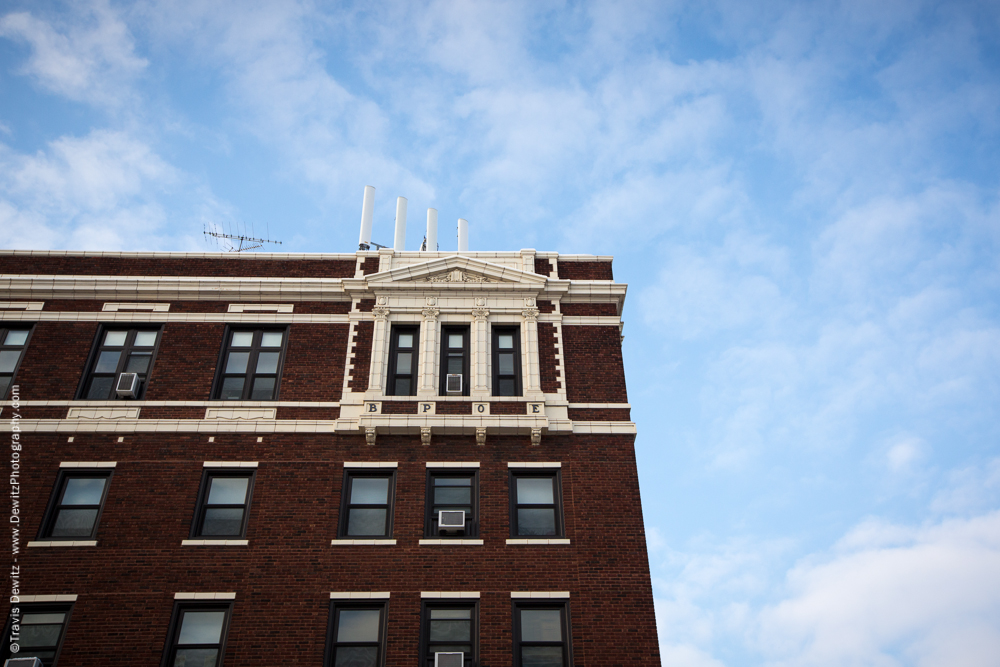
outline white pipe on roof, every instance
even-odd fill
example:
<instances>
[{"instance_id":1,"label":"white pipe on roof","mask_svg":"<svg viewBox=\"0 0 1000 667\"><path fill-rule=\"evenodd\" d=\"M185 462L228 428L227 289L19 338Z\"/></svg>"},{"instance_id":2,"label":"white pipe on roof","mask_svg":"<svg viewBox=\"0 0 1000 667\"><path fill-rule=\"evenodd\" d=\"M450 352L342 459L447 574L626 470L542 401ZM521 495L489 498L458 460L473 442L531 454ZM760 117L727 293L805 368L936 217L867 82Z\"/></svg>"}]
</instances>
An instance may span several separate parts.
<instances>
[{"instance_id":1,"label":"white pipe on roof","mask_svg":"<svg viewBox=\"0 0 1000 667\"><path fill-rule=\"evenodd\" d=\"M362 216L359 240L359 249L367 249L371 241L373 210L375 187L368 185L364 189Z\"/></svg>"},{"instance_id":2,"label":"white pipe on roof","mask_svg":"<svg viewBox=\"0 0 1000 667\"><path fill-rule=\"evenodd\" d=\"M460 218L458 221L458 252L468 252L468 221Z\"/></svg>"},{"instance_id":3,"label":"white pipe on roof","mask_svg":"<svg viewBox=\"0 0 1000 667\"><path fill-rule=\"evenodd\" d=\"M427 214L426 248L429 251L433 252L437 251L437 231L438 213L436 209L428 207Z\"/></svg>"},{"instance_id":4,"label":"white pipe on roof","mask_svg":"<svg viewBox=\"0 0 1000 667\"><path fill-rule=\"evenodd\" d=\"M394 246L395 251L401 251L405 250L406 225L407 199L401 196L397 198L395 229Z\"/></svg>"}]
</instances>

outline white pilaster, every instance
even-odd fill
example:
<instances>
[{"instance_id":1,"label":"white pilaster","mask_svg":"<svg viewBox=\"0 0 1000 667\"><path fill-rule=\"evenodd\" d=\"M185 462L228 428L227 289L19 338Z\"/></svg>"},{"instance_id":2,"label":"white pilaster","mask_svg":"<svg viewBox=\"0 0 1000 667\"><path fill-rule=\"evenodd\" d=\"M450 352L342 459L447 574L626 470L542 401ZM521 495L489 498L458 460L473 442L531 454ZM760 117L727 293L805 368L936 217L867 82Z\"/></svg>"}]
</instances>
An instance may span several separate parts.
<instances>
[{"instance_id":1,"label":"white pilaster","mask_svg":"<svg viewBox=\"0 0 1000 667\"><path fill-rule=\"evenodd\" d=\"M526 384L524 393L526 397L540 397L541 395L537 319L539 312L534 297L524 298L524 308L521 312L523 317L522 338L524 353L524 360L522 369L527 371L525 376Z\"/></svg>"},{"instance_id":2,"label":"white pilaster","mask_svg":"<svg viewBox=\"0 0 1000 667\"><path fill-rule=\"evenodd\" d=\"M488 319L489 311L486 307L486 297L475 297L475 307L472 312L474 318L470 352L472 364L471 373L474 379L472 391L473 395L489 395L491 390L488 379Z\"/></svg>"},{"instance_id":3,"label":"white pilaster","mask_svg":"<svg viewBox=\"0 0 1000 667\"><path fill-rule=\"evenodd\" d=\"M389 309L386 305L389 299L384 296L378 296L372 311L375 317L372 346L372 355L368 394L380 395L384 394L385 370L385 360L389 336Z\"/></svg>"},{"instance_id":4,"label":"white pilaster","mask_svg":"<svg viewBox=\"0 0 1000 667\"><path fill-rule=\"evenodd\" d=\"M420 334L420 382L417 396L423 398L435 397L437 393L438 328L437 319L440 312L437 306L437 299L433 297L426 297L426 306L422 309L423 321Z\"/></svg>"}]
</instances>

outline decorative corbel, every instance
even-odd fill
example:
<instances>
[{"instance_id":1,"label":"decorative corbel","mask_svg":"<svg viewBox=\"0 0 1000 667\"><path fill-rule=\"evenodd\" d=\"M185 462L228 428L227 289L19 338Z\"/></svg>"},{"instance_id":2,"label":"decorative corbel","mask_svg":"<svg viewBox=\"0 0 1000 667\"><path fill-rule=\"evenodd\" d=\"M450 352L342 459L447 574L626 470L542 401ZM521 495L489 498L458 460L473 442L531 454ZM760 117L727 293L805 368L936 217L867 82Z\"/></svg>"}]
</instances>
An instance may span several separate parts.
<instances>
[{"instance_id":1,"label":"decorative corbel","mask_svg":"<svg viewBox=\"0 0 1000 667\"><path fill-rule=\"evenodd\" d=\"M429 427L421 427L420 432L421 444L428 447L431 443L431 437L432 429Z\"/></svg>"},{"instance_id":2,"label":"decorative corbel","mask_svg":"<svg viewBox=\"0 0 1000 667\"><path fill-rule=\"evenodd\" d=\"M476 428L476 444L483 447L486 443L486 428Z\"/></svg>"},{"instance_id":3,"label":"decorative corbel","mask_svg":"<svg viewBox=\"0 0 1000 667\"><path fill-rule=\"evenodd\" d=\"M540 445L541 439L541 428L532 428L531 431L531 442L534 447Z\"/></svg>"},{"instance_id":4,"label":"decorative corbel","mask_svg":"<svg viewBox=\"0 0 1000 667\"><path fill-rule=\"evenodd\" d=\"M376 439L376 429L373 427L366 427L365 432L366 444L370 446L375 445Z\"/></svg>"}]
</instances>

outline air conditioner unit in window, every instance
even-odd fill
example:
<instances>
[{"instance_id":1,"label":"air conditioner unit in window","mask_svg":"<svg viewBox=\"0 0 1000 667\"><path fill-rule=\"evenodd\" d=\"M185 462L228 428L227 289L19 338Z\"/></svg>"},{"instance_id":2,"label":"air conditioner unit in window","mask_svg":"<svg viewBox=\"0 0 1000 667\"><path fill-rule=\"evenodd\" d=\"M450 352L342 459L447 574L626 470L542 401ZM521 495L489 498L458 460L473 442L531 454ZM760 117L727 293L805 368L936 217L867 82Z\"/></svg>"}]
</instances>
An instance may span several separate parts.
<instances>
[{"instance_id":1,"label":"air conditioner unit in window","mask_svg":"<svg viewBox=\"0 0 1000 667\"><path fill-rule=\"evenodd\" d=\"M43 663L39 658L33 657L20 657L16 658L12 658L5 661L4 667L43 667Z\"/></svg>"},{"instance_id":2,"label":"air conditioner unit in window","mask_svg":"<svg viewBox=\"0 0 1000 667\"><path fill-rule=\"evenodd\" d=\"M447 374L446 379L446 394L461 394L462 390L462 374Z\"/></svg>"},{"instance_id":3,"label":"air conditioner unit in window","mask_svg":"<svg viewBox=\"0 0 1000 667\"><path fill-rule=\"evenodd\" d=\"M436 652L434 666L437 667L464 667L464 652Z\"/></svg>"},{"instance_id":4,"label":"air conditioner unit in window","mask_svg":"<svg viewBox=\"0 0 1000 667\"><path fill-rule=\"evenodd\" d=\"M441 530L464 530L465 526L465 512L454 510L440 510L438 513L438 528Z\"/></svg>"},{"instance_id":5,"label":"air conditioner unit in window","mask_svg":"<svg viewBox=\"0 0 1000 667\"><path fill-rule=\"evenodd\" d=\"M137 373L120 373L116 387L116 393L119 397L136 398L138 391L138 386L139 382Z\"/></svg>"}]
</instances>

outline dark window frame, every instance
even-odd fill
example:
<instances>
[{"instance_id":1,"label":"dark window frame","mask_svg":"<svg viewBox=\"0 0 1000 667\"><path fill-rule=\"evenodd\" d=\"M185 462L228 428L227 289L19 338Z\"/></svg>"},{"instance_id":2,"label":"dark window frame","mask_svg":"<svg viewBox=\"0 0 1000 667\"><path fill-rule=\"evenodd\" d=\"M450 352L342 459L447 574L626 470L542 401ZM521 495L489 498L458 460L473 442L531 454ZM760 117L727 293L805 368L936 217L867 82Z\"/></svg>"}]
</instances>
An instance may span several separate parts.
<instances>
[{"instance_id":1,"label":"dark window frame","mask_svg":"<svg viewBox=\"0 0 1000 667\"><path fill-rule=\"evenodd\" d=\"M57 613L65 613L59 638L52 660L48 662L43 660L44 667L56 667L64 644L67 630L75 603L69 602L65 603L13 603L10 609L19 608L19 624L23 621L24 614ZM0 647L0 660L4 660L19 657L32 657L28 650L23 649L17 654L10 654L10 637L13 621L13 617L9 612L2 637L3 643Z\"/></svg>"},{"instance_id":2,"label":"dark window frame","mask_svg":"<svg viewBox=\"0 0 1000 667\"><path fill-rule=\"evenodd\" d=\"M455 325L445 324L441 326L439 395L444 396L470 396L470 364L471 328L469 324ZM448 339L449 333L461 333L464 338L464 345L462 349L463 369L462 390L461 394L449 394L446 390L448 359L451 351L458 348L448 348Z\"/></svg>"},{"instance_id":3,"label":"dark window frame","mask_svg":"<svg viewBox=\"0 0 1000 667\"><path fill-rule=\"evenodd\" d=\"M149 323L122 323L121 325L111 324L103 324L99 326L82 376L76 394L76 400L142 400L145 396L148 385L152 375L157 355L163 336L163 324ZM134 343L137 332L156 331L156 338L145 375L139 386L138 394L135 399L117 396L115 389L120 375L126 371L129 358L133 352L144 348L135 348ZM89 388L95 376L106 376L108 373L96 373L95 369L102 350L106 347L104 343L107 333L113 331L126 331L126 342L121 348L122 352L112 377L110 395L106 398L88 398ZM116 349L120 346L110 346Z\"/></svg>"},{"instance_id":4,"label":"dark window frame","mask_svg":"<svg viewBox=\"0 0 1000 667\"><path fill-rule=\"evenodd\" d=\"M23 362L26 351L31 342L32 335L35 327L35 323L22 323L0 322L0 351L10 351L16 349L20 350L18 359L12 371L9 375L10 379L6 388L0 390L0 400L7 400L11 388L14 385L20 366ZM24 330L26 327L28 331L26 339L23 345L17 346L12 346L4 345L5 340L8 333L13 330L18 331ZM7 372L2 375L7 376Z\"/></svg>"},{"instance_id":5,"label":"dark window frame","mask_svg":"<svg viewBox=\"0 0 1000 667\"><path fill-rule=\"evenodd\" d=\"M38 540L57 541L68 541L95 540L100 524L114 472L114 468L60 468L38 534ZM92 530L88 537L76 536L63 537L51 535L59 512L67 480L75 478L95 478L103 476L106 480ZM89 506L69 506L80 508Z\"/></svg>"},{"instance_id":6,"label":"dark window frame","mask_svg":"<svg viewBox=\"0 0 1000 667\"><path fill-rule=\"evenodd\" d=\"M220 635L218 659L214 667L222 667L224 662L229 628L232 620L233 602L223 602L216 601L175 601L168 630L167 638L161 663L161 667L172 667L178 646L177 642L179 638L183 613L189 611L224 611L225 615Z\"/></svg>"},{"instance_id":7,"label":"dark window frame","mask_svg":"<svg viewBox=\"0 0 1000 667\"><path fill-rule=\"evenodd\" d=\"M568 599L550 599L545 600L517 599L512 600L513 667L521 667L521 648L526 644L530 646L562 645L564 647L563 654L563 667L572 667L573 663L570 603ZM563 638L562 642L522 642L521 635L520 611L524 609L558 609L561 613L561 618Z\"/></svg>"},{"instance_id":8,"label":"dark window frame","mask_svg":"<svg viewBox=\"0 0 1000 667\"><path fill-rule=\"evenodd\" d=\"M392 539L394 527L396 468L345 468L341 492L341 502L339 515L337 539ZM352 507L379 507L383 505L351 505L350 500L353 480L359 478L366 478L383 477L389 479L386 508L386 529L383 535L348 535L348 529L349 512Z\"/></svg>"},{"instance_id":9,"label":"dark window frame","mask_svg":"<svg viewBox=\"0 0 1000 667\"><path fill-rule=\"evenodd\" d=\"M425 496L425 518L424 533L427 538L455 539L470 538L477 538L479 534L479 486L480 480L479 469L461 468L428 468L426 473ZM434 481L435 477L468 477L472 478L471 503L471 516L466 516L466 528L464 534L460 535L454 534L440 535L435 527L437 520L434 499Z\"/></svg>"},{"instance_id":10,"label":"dark window frame","mask_svg":"<svg viewBox=\"0 0 1000 667\"><path fill-rule=\"evenodd\" d=\"M509 486L510 518L510 534L512 538L527 538L548 539L564 538L566 533L565 527L563 494L561 468L510 468L508 482ZM518 503L516 479L529 477L540 478L553 478L554 512L556 525L554 535L524 535L518 533L517 509L521 505L539 507L548 507L548 505L532 505Z\"/></svg>"},{"instance_id":11,"label":"dark window frame","mask_svg":"<svg viewBox=\"0 0 1000 667\"><path fill-rule=\"evenodd\" d=\"M377 665L381 666L385 664L386 655L387 633L388 599L374 600L354 600L330 599L330 605L323 663L324 667L333 667L338 643L335 635L340 611L346 609L376 609L380 610L380 616ZM368 641L363 644L370 644ZM343 642L347 644L351 642Z\"/></svg>"},{"instance_id":12,"label":"dark window frame","mask_svg":"<svg viewBox=\"0 0 1000 667\"><path fill-rule=\"evenodd\" d=\"M247 530L255 483L257 468L208 467L203 469L194 515L190 532L190 539L246 539ZM248 479L248 487L244 505L241 529L239 535L206 535L202 533L206 510L210 507L207 503L207 499L210 488L209 480L216 477L231 478L241 477ZM238 505L214 505L220 507L235 507Z\"/></svg>"},{"instance_id":13,"label":"dark window frame","mask_svg":"<svg viewBox=\"0 0 1000 667\"><path fill-rule=\"evenodd\" d=\"M212 400L229 401L275 401L279 400L281 384L291 330L291 325L276 324L255 326L226 325L211 391ZM262 350L267 351L278 349L279 357L275 375L275 382L271 398L267 399L251 399L254 380L259 374L252 370L256 368L258 357ZM252 332L253 338L249 351L246 373L241 374L226 374L225 369L231 347L232 335L238 332ZM221 397L225 378L243 376L244 382L239 399L227 399ZM279 332L283 334L281 348L261 348L260 343L264 332ZM261 377L269 377L273 374L260 374Z\"/></svg>"},{"instance_id":14,"label":"dark window frame","mask_svg":"<svg viewBox=\"0 0 1000 667\"><path fill-rule=\"evenodd\" d=\"M472 651L464 660L465 667L477 667L480 658L479 623L479 599L427 599L421 601L420 636L419 654L421 662L421 667L434 667L434 658L431 652L430 629L430 610L435 609L470 609L472 613L471 622L471 637Z\"/></svg>"},{"instance_id":15,"label":"dark window frame","mask_svg":"<svg viewBox=\"0 0 1000 667\"><path fill-rule=\"evenodd\" d=\"M386 392L386 396L415 396L417 392L417 386L420 375L419 370L419 362L420 332L418 324L393 324L390 330L390 340ZM413 339L411 367L411 372L408 376L410 380L410 391L406 394L397 392L396 384L397 380L397 357L399 352L398 341L400 333L409 333L413 335Z\"/></svg>"},{"instance_id":16,"label":"dark window frame","mask_svg":"<svg viewBox=\"0 0 1000 667\"><path fill-rule=\"evenodd\" d=\"M521 340L520 325L496 325L492 327L491 338L492 386L492 396L523 396L522 377ZM513 376L501 376L499 372L499 359L501 352L499 345L499 337L503 334L513 334L513 340L514 372ZM502 394L500 390L500 381L502 377L507 378L512 378L514 382L514 393L508 394Z\"/></svg>"}]
</instances>

